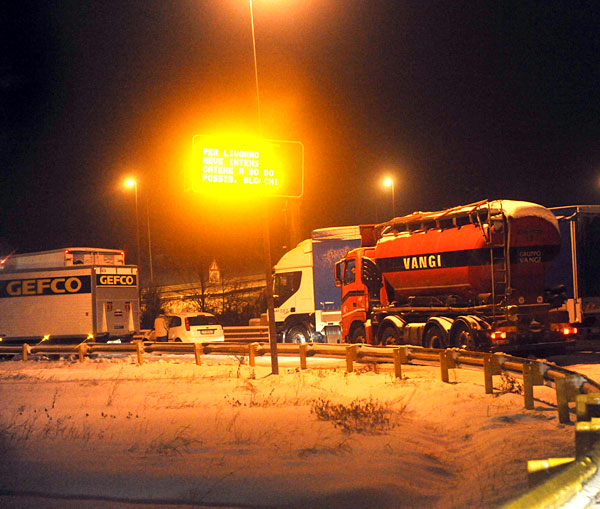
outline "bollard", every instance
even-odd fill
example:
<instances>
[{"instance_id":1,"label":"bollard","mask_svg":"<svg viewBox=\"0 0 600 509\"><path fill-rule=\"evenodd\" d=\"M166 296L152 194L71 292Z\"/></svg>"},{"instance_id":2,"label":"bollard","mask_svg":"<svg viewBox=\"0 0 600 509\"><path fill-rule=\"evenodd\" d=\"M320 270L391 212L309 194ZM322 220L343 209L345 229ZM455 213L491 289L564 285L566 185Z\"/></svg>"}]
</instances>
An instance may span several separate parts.
<instances>
[{"instance_id":1,"label":"bollard","mask_svg":"<svg viewBox=\"0 0 600 509\"><path fill-rule=\"evenodd\" d=\"M200 366L202 362L201 357L204 352L204 348L202 344L200 343L194 343L194 352L196 365Z\"/></svg>"},{"instance_id":2,"label":"bollard","mask_svg":"<svg viewBox=\"0 0 600 509\"><path fill-rule=\"evenodd\" d=\"M88 349L88 346L84 343L82 343L78 345L78 349L79 361L80 363L84 362L84 359Z\"/></svg>"},{"instance_id":3,"label":"bollard","mask_svg":"<svg viewBox=\"0 0 600 509\"><path fill-rule=\"evenodd\" d=\"M254 342L249 345L249 366L251 367L255 367L255 360L257 349L259 345L259 343Z\"/></svg>"},{"instance_id":4,"label":"bollard","mask_svg":"<svg viewBox=\"0 0 600 509\"><path fill-rule=\"evenodd\" d=\"M358 354L359 345L352 345L346 347L346 357L347 373L352 373L354 370L353 363L356 359Z\"/></svg>"},{"instance_id":5,"label":"bollard","mask_svg":"<svg viewBox=\"0 0 600 509\"><path fill-rule=\"evenodd\" d=\"M402 369L401 364L402 366L403 353L401 348L394 348L393 352L394 370L396 379L397 378L402 378Z\"/></svg>"},{"instance_id":6,"label":"bollard","mask_svg":"<svg viewBox=\"0 0 600 509\"><path fill-rule=\"evenodd\" d=\"M136 343L136 351L137 355L138 365L142 365L143 363L143 356L142 358L143 350L143 346L141 342L139 341L137 342Z\"/></svg>"},{"instance_id":7,"label":"bollard","mask_svg":"<svg viewBox=\"0 0 600 509\"><path fill-rule=\"evenodd\" d=\"M586 455L598 442L600 438L600 418L593 417L588 421L579 421L575 423L575 447L577 458Z\"/></svg>"},{"instance_id":8,"label":"bollard","mask_svg":"<svg viewBox=\"0 0 600 509\"><path fill-rule=\"evenodd\" d=\"M26 343L25 342L22 346L22 359L23 361L27 361L29 349L29 345Z\"/></svg>"},{"instance_id":9,"label":"bollard","mask_svg":"<svg viewBox=\"0 0 600 509\"><path fill-rule=\"evenodd\" d=\"M526 409L534 409L533 380L533 362L528 361L523 364L523 381L524 401L524 405Z\"/></svg>"},{"instance_id":10,"label":"bollard","mask_svg":"<svg viewBox=\"0 0 600 509\"><path fill-rule=\"evenodd\" d=\"M300 365L300 369L302 370L306 370L307 368L307 348L308 344L304 343L299 344Z\"/></svg>"}]
</instances>

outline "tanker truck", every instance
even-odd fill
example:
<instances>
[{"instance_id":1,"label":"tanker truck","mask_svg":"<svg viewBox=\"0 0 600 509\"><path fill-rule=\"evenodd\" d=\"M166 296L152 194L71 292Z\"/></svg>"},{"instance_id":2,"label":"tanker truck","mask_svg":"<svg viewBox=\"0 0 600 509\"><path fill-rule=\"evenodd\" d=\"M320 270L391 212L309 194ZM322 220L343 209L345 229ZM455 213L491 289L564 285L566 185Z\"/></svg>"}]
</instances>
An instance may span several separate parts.
<instances>
[{"instance_id":1,"label":"tanker truck","mask_svg":"<svg viewBox=\"0 0 600 509\"><path fill-rule=\"evenodd\" d=\"M528 351L563 352L573 341L574 328L570 328L566 314L552 311L561 304L546 295L543 277L561 247L557 218L545 207L532 203L504 200L484 201L435 212L417 212L376 225L361 225L361 247L348 252L335 266L335 282L341 289L341 320L342 338L344 342L386 345L411 344L434 348L456 347L484 351Z\"/></svg>"}]
</instances>

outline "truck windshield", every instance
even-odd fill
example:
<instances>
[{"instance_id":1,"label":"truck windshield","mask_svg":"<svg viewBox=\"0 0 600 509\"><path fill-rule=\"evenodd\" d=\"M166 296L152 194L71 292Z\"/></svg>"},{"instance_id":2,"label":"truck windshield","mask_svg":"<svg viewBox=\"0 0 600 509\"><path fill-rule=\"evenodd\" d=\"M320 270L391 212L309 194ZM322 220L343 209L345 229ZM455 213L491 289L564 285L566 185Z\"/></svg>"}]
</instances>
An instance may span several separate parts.
<instances>
[{"instance_id":1,"label":"truck windshield","mask_svg":"<svg viewBox=\"0 0 600 509\"><path fill-rule=\"evenodd\" d=\"M291 297L299 289L301 280L302 272L300 271L296 271L292 272L280 273L275 274L274 283L274 299L275 307L278 307Z\"/></svg>"},{"instance_id":2,"label":"truck windshield","mask_svg":"<svg viewBox=\"0 0 600 509\"><path fill-rule=\"evenodd\" d=\"M343 281L345 285L350 284L355 282L355 275L356 259L348 259L346 263L344 271L344 279Z\"/></svg>"}]
</instances>

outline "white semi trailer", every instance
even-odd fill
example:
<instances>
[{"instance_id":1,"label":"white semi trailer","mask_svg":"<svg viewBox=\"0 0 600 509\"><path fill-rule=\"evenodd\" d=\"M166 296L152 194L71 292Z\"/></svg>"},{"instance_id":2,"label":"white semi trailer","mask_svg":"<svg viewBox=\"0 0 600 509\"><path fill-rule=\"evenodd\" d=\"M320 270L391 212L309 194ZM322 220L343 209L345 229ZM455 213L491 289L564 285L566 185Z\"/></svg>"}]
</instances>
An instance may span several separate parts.
<instances>
[{"instance_id":1,"label":"white semi trailer","mask_svg":"<svg viewBox=\"0 0 600 509\"><path fill-rule=\"evenodd\" d=\"M302 343L311 341L335 343L340 342L341 336L340 322L341 316L340 290L335 286L334 266L337 261L345 256L348 251L360 246L360 232L358 226L347 226L313 230L310 238L299 243L296 247L285 253L275 266L274 283L275 317L278 340L285 342Z\"/></svg>"},{"instance_id":2,"label":"white semi trailer","mask_svg":"<svg viewBox=\"0 0 600 509\"><path fill-rule=\"evenodd\" d=\"M0 272L0 336L4 344L11 343L35 342L44 339L60 342L74 342L87 339L99 341L118 340L130 340L139 329L139 314L138 267L124 265L124 255L122 251L93 248L68 248L59 250L27 254L9 257L2 265Z\"/></svg>"}]
</instances>

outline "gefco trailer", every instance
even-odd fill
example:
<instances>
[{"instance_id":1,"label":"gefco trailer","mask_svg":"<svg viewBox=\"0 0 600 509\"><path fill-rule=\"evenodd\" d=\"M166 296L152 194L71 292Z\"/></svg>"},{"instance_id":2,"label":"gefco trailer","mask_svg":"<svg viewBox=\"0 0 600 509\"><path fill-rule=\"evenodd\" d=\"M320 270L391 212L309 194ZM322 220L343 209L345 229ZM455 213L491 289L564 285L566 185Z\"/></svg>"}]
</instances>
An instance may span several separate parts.
<instances>
[{"instance_id":1,"label":"gefco trailer","mask_svg":"<svg viewBox=\"0 0 600 509\"><path fill-rule=\"evenodd\" d=\"M124 254L120 251L95 248L70 248L61 250L13 256L6 261L0 271L0 337L4 343L33 343L45 340L56 342L75 342L85 340L105 341L130 340L139 329L138 270L136 266L124 265Z\"/></svg>"},{"instance_id":2,"label":"gefco trailer","mask_svg":"<svg viewBox=\"0 0 600 509\"><path fill-rule=\"evenodd\" d=\"M563 293L565 301L562 307L569 315L569 321L579 329L581 337L597 337L600 333L600 259L598 255L598 246L600 246L600 205L578 205L550 208L557 218L561 236L561 247L558 256L546 276L546 285L558 294Z\"/></svg>"},{"instance_id":3,"label":"gefco trailer","mask_svg":"<svg viewBox=\"0 0 600 509\"><path fill-rule=\"evenodd\" d=\"M551 310L556 303L546 299L544 276L559 249L560 239L557 221L553 213L541 205L506 200L484 201L435 212L418 212L378 225L361 226L362 246L350 252L335 267L336 284L341 287L342 336L346 342L365 342L371 344L411 344L434 348L457 347L474 350L495 351L528 351L563 352L572 341L572 331L564 314Z\"/></svg>"}]
</instances>

